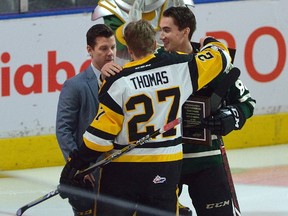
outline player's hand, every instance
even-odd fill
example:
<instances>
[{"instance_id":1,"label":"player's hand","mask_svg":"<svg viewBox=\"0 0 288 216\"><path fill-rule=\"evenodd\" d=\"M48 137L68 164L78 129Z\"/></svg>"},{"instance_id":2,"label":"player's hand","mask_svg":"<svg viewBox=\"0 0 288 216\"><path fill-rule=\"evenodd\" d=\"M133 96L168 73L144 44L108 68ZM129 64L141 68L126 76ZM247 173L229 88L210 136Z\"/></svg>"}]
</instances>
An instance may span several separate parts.
<instances>
[{"instance_id":1,"label":"player's hand","mask_svg":"<svg viewBox=\"0 0 288 216\"><path fill-rule=\"evenodd\" d=\"M90 174L85 175L84 178L84 182L91 182L89 183L93 186L91 187L95 187L95 179L93 175L93 174L90 173Z\"/></svg>"},{"instance_id":2,"label":"player's hand","mask_svg":"<svg viewBox=\"0 0 288 216\"><path fill-rule=\"evenodd\" d=\"M238 130L242 128L246 120L246 119L242 113L237 107L238 106L227 106L227 107L219 109L215 115L212 115L202 120L201 125L205 128L210 129L212 134L224 136L228 134L232 131L234 130Z\"/></svg>"},{"instance_id":3,"label":"player's hand","mask_svg":"<svg viewBox=\"0 0 288 216\"><path fill-rule=\"evenodd\" d=\"M72 186L73 187L78 187L88 189L93 187L93 186L90 181L85 181L84 177L82 177L76 176L78 170L86 169L89 165L89 163L82 160L79 156L79 151L75 150L69 155L69 159L68 161L64 167L61 173L60 180L60 184L58 188L59 194L63 199L73 197L75 194L75 190L74 193L70 190Z\"/></svg>"},{"instance_id":4,"label":"player's hand","mask_svg":"<svg viewBox=\"0 0 288 216\"><path fill-rule=\"evenodd\" d=\"M108 63L107 63L102 67L101 72L101 79L103 80L107 77L113 76L118 73L122 71L122 67L114 62L112 61Z\"/></svg>"}]
</instances>

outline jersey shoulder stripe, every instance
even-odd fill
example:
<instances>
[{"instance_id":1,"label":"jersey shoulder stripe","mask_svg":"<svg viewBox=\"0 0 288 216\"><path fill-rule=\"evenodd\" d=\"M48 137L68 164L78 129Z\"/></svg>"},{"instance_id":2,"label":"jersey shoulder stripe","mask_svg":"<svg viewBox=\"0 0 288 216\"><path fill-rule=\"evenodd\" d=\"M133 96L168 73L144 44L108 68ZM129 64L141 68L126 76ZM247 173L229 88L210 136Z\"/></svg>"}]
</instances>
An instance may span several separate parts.
<instances>
[{"instance_id":1,"label":"jersey shoulder stripe","mask_svg":"<svg viewBox=\"0 0 288 216\"><path fill-rule=\"evenodd\" d=\"M117 103L113 99L110 94L109 95L107 91L101 94L101 98L99 95L99 100L100 104L104 105L116 113L120 115L124 115L122 107Z\"/></svg>"},{"instance_id":2,"label":"jersey shoulder stripe","mask_svg":"<svg viewBox=\"0 0 288 216\"><path fill-rule=\"evenodd\" d=\"M98 130L98 129L91 126L89 126L86 131L87 131L95 136L101 137L103 139L109 140L113 140L115 136L116 135L114 135L110 133L106 133L106 132L102 130Z\"/></svg>"}]
</instances>

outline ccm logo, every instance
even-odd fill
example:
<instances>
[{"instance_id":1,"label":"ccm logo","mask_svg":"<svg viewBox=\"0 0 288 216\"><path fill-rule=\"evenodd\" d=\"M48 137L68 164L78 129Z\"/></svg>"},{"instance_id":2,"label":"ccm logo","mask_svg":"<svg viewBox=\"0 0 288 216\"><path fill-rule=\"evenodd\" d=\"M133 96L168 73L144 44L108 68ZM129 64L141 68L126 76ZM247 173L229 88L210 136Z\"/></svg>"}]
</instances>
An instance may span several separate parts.
<instances>
[{"instance_id":1,"label":"ccm logo","mask_svg":"<svg viewBox=\"0 0 288 216\"><path fill-rule=\"evenodd\" d=\"M206 209L220 208L221 207L228 206L230 204L230 200L226 200L228 201L218 202L220 203L214 203L208 204L206 205Z\"/></svg>"}]
</instances>

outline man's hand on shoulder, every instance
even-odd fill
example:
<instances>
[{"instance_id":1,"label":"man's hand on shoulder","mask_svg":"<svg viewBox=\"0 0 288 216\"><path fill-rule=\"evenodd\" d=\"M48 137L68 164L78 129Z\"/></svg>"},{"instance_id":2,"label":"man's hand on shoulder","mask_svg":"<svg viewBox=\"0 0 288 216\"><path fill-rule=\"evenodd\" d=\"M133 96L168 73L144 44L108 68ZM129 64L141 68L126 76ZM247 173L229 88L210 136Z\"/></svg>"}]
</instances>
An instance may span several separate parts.
<instances>
[{"instance_id":1,"label":"man's hand on shoulder","mask_svg":"<svg viewBox=\"0 0 288 216\"><path fill-rule=\"evenodd\" d=\"M107 63L102 67L101 72L101 80L103 80L107 77L113 76L122 71L122 67L116 63L111 61L112 62Z\"/></svg>"}]
</instances>

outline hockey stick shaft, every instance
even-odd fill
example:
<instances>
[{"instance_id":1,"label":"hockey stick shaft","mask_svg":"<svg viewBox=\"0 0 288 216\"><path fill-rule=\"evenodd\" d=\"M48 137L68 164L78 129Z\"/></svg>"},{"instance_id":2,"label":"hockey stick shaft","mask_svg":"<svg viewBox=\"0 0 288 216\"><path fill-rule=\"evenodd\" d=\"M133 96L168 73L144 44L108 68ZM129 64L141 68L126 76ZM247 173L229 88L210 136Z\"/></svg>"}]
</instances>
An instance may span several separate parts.
<instances>
[{"instance_id":1,"label":"hockey stick shaft","mask_svg":"<svg viewBox=\"0 0 288 216\"><path fill-rule=\"evenodd\" d=\"M169 130L181 123L181 118L178 118L168 123L161 128L155 131L151 134L149 134L135 142L134 144L130 144L120 150L113 153L102 160L94 164L86 169L79 171L78 172L76 175L86 175L89 173L90 173L97 168L102 167L107 164L111 162L113 160L128 152L132 150L138 146L142 145L147 142L152 138L155 137L160 134L164 133Z\"/></svg>"},{"instance_id":2,"label":"hockey stick shaft","mask_svg":"<svg viewBox=\"0 0 288 216\"><path fill-rule=\"evenodd\" d=\"M225 86L225 89L221 86L215 90L215 91L211 96L211 110L212 114L216 112L218 108L221 103L222 99L232 84L237 80L240 75L240 70L234 66L222 81ZM223 164L228 182L229 187L236 216L241 216L240 206L239 205L233 180L229 163L226 152L224 143L222 137L218 137L220 141L220 149L223 162Z\"/></svg>"},{"instance_id":3,"label":"hockey stick shaft","mask_svg":"<svg viewBox=\"0 0 288 216\"><path fill-rule=\"evenodd\" d=\"M132 144L125 147L119 151L107 157L84 170L79 172L78 175L85 175L91 172L96 169L96 168L101 167L109 163L113 160L130 151L136 147L144 144L154 137L155 137L160 134L164 133L169 130L181 123L181 118L178 118L174 120L165 125L151 134L144 137L135 142L135 144ZM44 201L53 197L59 193L57 189L53 191L52 191L45 195L23 206L17 210L16 216L20 216L28 209Z\"/></svg>"},{"instance_id":4,"label":"hockey stick shaft","mask_svg":"<svg viewBox=\"0 0 288 216\"><path fill-rule=\"evenodd\" d=\"M17 210L16 215L16 216L20 216L28 209L42 202L55 196L59 194L58 190L53 190L55 191L52 191L37 199L23 206Z\"/></svg>"},{"instance_id":5,"label":"hockey stick shaft","mask_svg":"<svg viewBox=\"0 0 288 216\"><path fill-rule=\"evenodd\" d=\"M225 148L224 143L222 137L219 137L221 143L220 148L221 153L223 162L226 175L232 198L232 201L233 203L236 216L241 216L241 213L239 203L237 197L235 188L233 180L229 163Z\"/></svg>"}]
</instances>

